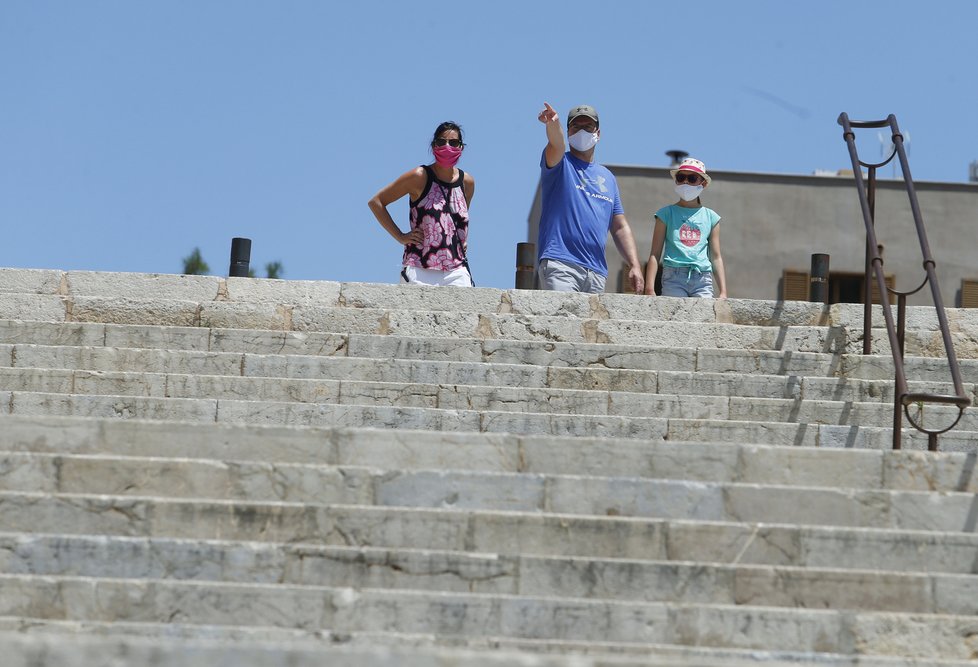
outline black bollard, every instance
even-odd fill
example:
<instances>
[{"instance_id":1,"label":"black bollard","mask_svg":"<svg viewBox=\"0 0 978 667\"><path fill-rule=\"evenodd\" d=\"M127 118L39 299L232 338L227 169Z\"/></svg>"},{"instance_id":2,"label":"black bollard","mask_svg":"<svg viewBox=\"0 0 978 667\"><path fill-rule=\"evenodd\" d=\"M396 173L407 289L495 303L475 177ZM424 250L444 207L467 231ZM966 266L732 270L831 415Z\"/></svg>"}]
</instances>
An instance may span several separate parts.
<instances>
[{"instance_id":1,"label":"black bollard","mask_svg":"<svg viewBox=\"0 0 978 667\"><path fill-rule=\"evenodd\" d=\"M830 255L822 253L816 253L811 255L810 287L809 290L809 301L827 304L829 295L829 267Z\"/></svg>"},{"instance_id":2,"label":"black bollard","mask_svg":"<svg viewBox=\"0 0 978 667\"><path fill-rule=\"evenodd\" d=\"M535 244L531 243L517 243L515 285L516 289L535 289L535 272L534 268L535 260Z\"/></svg>"},{"instance_id":3,"label":"black bollard","mask_svg":"<svg viewBox=\"0 0 978 667\"><path fill-rule=\"evenodd\" d=\"M234 237L231 243L230 265L228 273L229 277L249 277L249 272L251 245L251 239Z\"/></svg>"}]
</instances>

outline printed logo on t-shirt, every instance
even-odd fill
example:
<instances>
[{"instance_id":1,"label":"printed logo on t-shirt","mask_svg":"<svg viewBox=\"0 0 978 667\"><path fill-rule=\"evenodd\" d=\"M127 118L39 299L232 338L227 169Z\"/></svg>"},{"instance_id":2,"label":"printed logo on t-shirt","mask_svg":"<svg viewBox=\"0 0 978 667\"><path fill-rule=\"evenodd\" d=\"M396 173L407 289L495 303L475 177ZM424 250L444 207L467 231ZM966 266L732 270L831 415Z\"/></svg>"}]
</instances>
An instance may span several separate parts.
<instances>
[{"instance_id":1,"label":"printed logo on t-shirt","mask_svg":"<svg viewBox=\"0 0 978 667\"><path fill-rule=\"evenodd\" d=\"M608 188L604 185L607 179L603 176L599 175L592 179L587 177L583 169L578 169L577 172L582 183L587 183L598 188L599 191L603 193L608 192Z\"/></svg>"},{"instance_id":2,"label":"printed logo on t-shirt","mask_svg":"<svg viewBox=\"0 0 978 667\"><path fill-rule=\"evenodd\" d=\"M701 232L699 228L685 223L679 228L679 239L682 244L688 247L694 247L701 241Z\"/></svg>"}]
</instances>

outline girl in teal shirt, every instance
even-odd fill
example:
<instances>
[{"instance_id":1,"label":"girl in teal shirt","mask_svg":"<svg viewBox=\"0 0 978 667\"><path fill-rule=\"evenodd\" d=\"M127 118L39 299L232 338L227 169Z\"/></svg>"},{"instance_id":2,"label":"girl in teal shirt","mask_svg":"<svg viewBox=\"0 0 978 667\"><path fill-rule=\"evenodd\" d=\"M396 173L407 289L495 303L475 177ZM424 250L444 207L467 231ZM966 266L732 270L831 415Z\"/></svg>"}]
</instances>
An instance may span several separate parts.
<instances>
[{"instance_id":1,"label":"girl in teal shirt","mask_svg":"<svg viewBox=\"0 0 978 667\"><path fill-rule=\"evenodd\" d=\"M645 294L654 296L654 284L660 256L663 267L661 292L663 296L718 298L727 299L727 288L720 246L719 222L721 218L716 212L701 205L699 195L712 181L702 161L686 157L678 167L670 172L676 183L676 191L680 198L677 203L656 211L651 253L646 270Z\"/></svg>"}]
</instances>

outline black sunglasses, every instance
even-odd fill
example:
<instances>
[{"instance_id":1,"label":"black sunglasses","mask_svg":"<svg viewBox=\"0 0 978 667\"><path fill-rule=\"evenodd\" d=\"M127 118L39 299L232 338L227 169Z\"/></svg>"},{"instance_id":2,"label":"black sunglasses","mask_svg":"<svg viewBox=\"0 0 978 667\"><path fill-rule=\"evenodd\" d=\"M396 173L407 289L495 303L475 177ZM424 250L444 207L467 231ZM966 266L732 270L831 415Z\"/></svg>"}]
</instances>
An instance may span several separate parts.
<instances>
[{"instance_id":1,"label":"black sunglasses","mask_svg":"<svg viewBox=\"0 0 978 667\"><path fill-rule=\"evenodd\" d=\"M683 173L681 172L676 174L675 180L677 184L682 184L686 182L692 185L699 183L702 179L699 175L690 173Z\"/></svg>"},{"instance_id":2,"label":"black sunglasses","mask_svg":"<svg viewBox=\"0 0 978 667\"><path fill-rule=\"evenodd\" d=\"M457 139L452 139L438 138L433 141L433 145L440 147L444 146L447 144L453 147L459 147L463 145L461 140Z\"/></svg>"}]
</instances>

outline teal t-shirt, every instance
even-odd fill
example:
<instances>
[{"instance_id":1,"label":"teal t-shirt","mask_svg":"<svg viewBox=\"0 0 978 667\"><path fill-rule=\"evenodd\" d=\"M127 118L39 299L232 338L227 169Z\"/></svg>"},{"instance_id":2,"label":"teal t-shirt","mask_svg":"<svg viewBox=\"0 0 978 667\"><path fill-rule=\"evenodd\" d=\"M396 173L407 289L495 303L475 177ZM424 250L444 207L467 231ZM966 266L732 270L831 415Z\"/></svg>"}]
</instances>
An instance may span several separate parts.
<instances>
[{"instance_id":1,"label":"teal t-shirt","mask_svg":"<svg viewBox=\"0 0 978 667\"><path fill-rule=\"evenodd\" d=\"M712 271L712 263L709 254L709 235L721 219L717 213L707 207L687 208L675 204L659 209L654 215L667 226L662 259L662 266L677 268L693 268L703 273Z\"/></svg>"}]
</instances>

